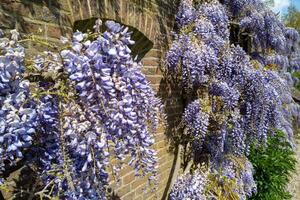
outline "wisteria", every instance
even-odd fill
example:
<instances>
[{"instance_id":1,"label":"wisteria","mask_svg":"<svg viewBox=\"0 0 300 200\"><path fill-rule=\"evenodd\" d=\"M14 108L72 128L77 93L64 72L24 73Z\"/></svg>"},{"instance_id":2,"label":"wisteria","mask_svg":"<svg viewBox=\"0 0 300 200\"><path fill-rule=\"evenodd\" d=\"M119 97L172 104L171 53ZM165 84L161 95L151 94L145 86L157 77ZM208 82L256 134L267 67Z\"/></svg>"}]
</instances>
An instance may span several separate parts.
<instances>
[{"instance_id":1,"label":"wisteria","mask_svg":"<svg viewBox=\"0 0 300 200\"><path fill-rule=\"evenodd\" d=\"M3 161L10 161L12 166L19 159L23 157L23 149L28 148L27 158L36 168L44 187L42 191L35 193L41 197L56 197L64 199L106 199L109 179L108 171L112 169L112 175L118 175L124 163L131 165L137 176L150 174L149 180L156 179L157 169L156 151L151 147L154 143L154 135L160 119L163 119L162 104L141 71L142 65L132 58L129 46L135 43L130 39L131 35L126 27L112 21L106 21L107 32L100 33L101 20L96 20L95 33L91 35L77 31L71 40L63 37L61 43L67 47L60 52L46 51L35 57L30 65L25 69L24 61L25 57L24 49L17 40L19 36L18 32L12 31L12 39L1 38L0 79L1 92L0 133L0 159L0 180L2 185L4 179L1 175L5 168ZM117 158L118 163L112 167L108 162L113 158ZM22 76L25 71L27 80ZM124 161L128 155L130 160ZM29 88L30 83L33 87Z\"/></svg>"},{"instance_id":2,"label":"wisteria","mask_svg":"<svg viewBox=\"0 0 300 200\"><path fill-rule=\"evenodd\" d=\"M182 63L183 73L184 83L187 88L189 88L195 85L195 86L199 86L199 85L208 81L208 74L211 73L210 68L212 68L212 69L216 66L218 62L216 58L216 54L213 49L208 46L205 44L194 44L191 39L190 41L189 39L188 47L183 54Z\"/></svg>"},{"instance_id":3,"label":"wisteria","mask_svg":"<svg viewBox=\"0 0 300 200\"><path fill-rule=\"evenodd\" d=\"M225 82L214 82L216 83L212 83L210 87L209 94L213 96L217 96L221 97L224 103L224 108L227 109L232 109L237 106L239 98L240 98L240 94L238 90L234 88L227 86L229 85Z\"/></svg>"},{"instance_id":4,"label":"wisteria","mask_svg":"<svg viewBox=\"0 0 300 200\"><path fill-rule=\"evenodd\" d=\"M95 118L88 121L93 122L100 122L103 126L105 132L107 133L106 140L111 141L116 145L114 149L116 154L121 160L125 158L124 155L130 153L132 157L132 165L139 171L150 172L154 170L156 164L155 159L155 152L149 148L154 142L152 135L158 124L158 119L157 112L160 104L144 75L140 71L141 65L133 60L130 55L130 50L127 45L134 43L130 39L129 33L119 24L110 21L106 23L109 30L93 42L85 41L83 45L84 34L78 32L74 34L73 51L63 51L62 55L65 61L65 65L71 79L76 85L76 89L79 96L79 102L87 113ZM75 48L81 46L80 52ZM150 126L146 125L149 121Z\"/></svg>"},{"instance_id":5,"label":"wisteria","mask_svg":"<svg viewBox=\"0 0 300 200\"><path fill-rule=\"evenodd\" d=\"M245 200L249 197L256 192L256 184L253 178L253 166L249 161L245 161L245 164L241 165L237 165L238 160L228 158L219 163L208 169L203 168L197 170L191 174L189 173L183 175L179 177L177 181L174 185L170 194L170 199L174 200L189 199L195 199L199 200L210 199L218 199L222 198L231 199L238 199ZM232 183L236 184L231 192L228 188L230 188ZM211 185L208 188L207 185ZM241 161L244 159L240 159Z\"/></svg>"},{"instance_id":6,"label":"wisteria","mask_svg":"<svg viewBox=\"0 0 300 200\"><path fill-rule=\"evenodd\" d=\"M229 31L228 27L229 23L229 19L226 13L226 10L224 6L223 6L219 3L215 1L211 1L213 2L207 3L205 2L198 7L197 13L198 13L206 19L210 21L213 26L217 36L218 36L225 40L228 39L229 39Z\"/></svg>"},{"instance_id":7,"label":"wisteria","mask_svg":"<svg viewBox=\"0 0 300 200\"><path fill-rule=\"evenodd\" d=\"M142 72L143 64L132 57L131 47L134 45L129 28L110 20L103 22L98 18L93 27L94 31L83 32L75 31L71 37L61 37L61 41L58 45L31 35L22 40L21 35L17 30L11 30L8 38L0 29L0 188L6 188L11 168L19 168L20 163L33 170L37 179L30 191L14 189L16 194L29 195L31 199L104 200L109 199L109 184L113 182L120 183L120 176L124 165L129 165L133 170L134 177L145 176L152 183L158 183L158 156L154 148L156 131L164 119L164 106ZM178 173L177 182L171 175L165 193L171 200L210 199L246 200L255 194L259 185L255 181L253 177L255 164L250 162L252 148L265 148L278 130L283 131L290 146L294 146L293 124L300 123L300 106L294 102L291 92L292 88L299 80L290 74L300 70L299 41L300 34L294 29L286 27L277 16L260 0L181 0L175 17L176 23L173 43L165 57L165 69L166 81L179 81L184 107L180 123L174 129L172 141L177 152L172 173ZM47 46L47 51L38 52L36 56L28 55L23 44L29 41Z\"/></svg>"},{"instance_id":8,"label":"wisteria","mask_svg":"<svg viewBox=\"0 0 300 200\"><path fill-rule=\"evenodd\" d=\"M267 139L273 135L275 130L280 129L284 131L290 143L293 144L292 120L299 114L299 106L294 103L291 94L291 88L293 81L288 72L298 69L297 56L297 47L300 35L293 29L285 27L279 19L260 0L226 1L222 4L215 0L199 3L183 0L178 14L176 19L180 30L166 57L166 66L170 76L180 76L183 84L183 89L187 95L187 103L182 119L185 131L189 135L195 167L199 161L203 162L203 155L209 156L206 161L211 173L227 174L226 177L235 181L239 189L231 189L237 193L239 199L245 199L255 193L256 187L253 177L253 167L246 157L249 155L251 145L266 145ZM182 198L203 199L209 198L201 192L194 194L191 184L178 179L170 195L174 199L180 199L182 194L187 194ZM231 23L239 24L240 33L251 35L251 48L246 51L229 38ZM184 8L194 14L186 21ZM199 175L187 175L188 180L198 179ZM185 192L181 189L185 183L189 192ZM231 157L239 162L229 162L227 157ZM236 172L239 167L242 173Z\"/></svg>"},{"instance_id":9,"label":"wisteria","mask_svg":"<svg viewBox=\"0 0 300 200\"><path fill-rule=\"evenodd\" d=\"M24 157L24 150L32 144L33 136L36 133L37 117L36 107L31 98L29 88L30 84L29 81L23 79L25 70L24 61L25 54L24 49L21 45L18 44L18 34L15 30L11 30L11 38L4 37L0 38L0 184L1 182L1 175L4 171L6 167L15 165L18 161Z\"/></svg>"},{"instance_id":10,"label":"wisteria","mask_svg":"<svg viewBox=\"0 0 300 200\"><path fill-rule=\"evenodd\" d=\"M189 104L184 113L183 117L183 121L186 126L187 126L188 132L192 134L194 139L194 148L195 148L199 151L201 148L203 144L202 144L206 136L209 123L209 115L203 111L201 110L200 103L197 99L196 101Z\"/></svg>"},{"instance_id":11,"label":"wisteria","mask_svg":"<svg viewBox=\"0 0 300 200\"><path fill-rule=\"evenodd\" d=\"M252 194L256 192L256 184L253 178L253 167L251 163L247 160L243 161L244 158L233 159L229 157L229 158L223 160L216 168L220 167L220 172L218 173L215 172L216 176L220 175L225 177L229 180L236 181L236 186L237 184L236 190L238 191L233 191L238 194L239 199L244 200L246 200L249 196L250 198Z\"/></svg>"},{"instance_id":12,"label":"wisteria","mask_svg":"<svg viewBox=\"0 0 300 200\"><path fill-rule=\"evenodd\" d=\"M206 199L205 194L205 185L207 184L208 180L208 174L200 171L196 171L193 175L189 174L181 176L173 187L171 192L170 197L171 200L175 200L190 199L191 197L195 197L194 199L200 200L202 199Z\"/></svg>"},{"instance_id":13,"label":"wisteria","mask_svg":"<svg viewBox=\"0 0 300 200\"><path fill-rule=\"evenodd\" d=\"M181 27L183 27L193 22L197 16L196 15L196 8L195 10L193 0L188 0L184 1L181 1L178 12L176 18L177 23L178 21L178 26Z\"/></svg>"}]
</instances>

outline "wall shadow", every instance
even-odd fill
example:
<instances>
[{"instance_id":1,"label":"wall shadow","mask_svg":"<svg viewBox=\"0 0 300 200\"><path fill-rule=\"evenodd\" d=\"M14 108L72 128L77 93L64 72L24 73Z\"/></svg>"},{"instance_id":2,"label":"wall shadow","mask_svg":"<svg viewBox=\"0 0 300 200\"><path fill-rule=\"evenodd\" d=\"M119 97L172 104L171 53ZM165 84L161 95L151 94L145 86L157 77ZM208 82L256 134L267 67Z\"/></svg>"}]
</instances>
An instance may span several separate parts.
<instances>
[{"instance_id":1,"label":"wall shadow","mask_svg":"<svg viewBox=\"0 0 300 200\"><path fill-rule=\"evenodd\" d=\"M38 176L36 172L28 166L25 165L19 172L17 175L17 177L13 177L13 181L15 182L15 186L13 192L14 199L19 200L36 200L40 199L39 197L35 196L34 197L35 192L39 191L39 189L42 189L41 184L39 187L37 183L38 179Z\"/></svg>"}]
</instances>

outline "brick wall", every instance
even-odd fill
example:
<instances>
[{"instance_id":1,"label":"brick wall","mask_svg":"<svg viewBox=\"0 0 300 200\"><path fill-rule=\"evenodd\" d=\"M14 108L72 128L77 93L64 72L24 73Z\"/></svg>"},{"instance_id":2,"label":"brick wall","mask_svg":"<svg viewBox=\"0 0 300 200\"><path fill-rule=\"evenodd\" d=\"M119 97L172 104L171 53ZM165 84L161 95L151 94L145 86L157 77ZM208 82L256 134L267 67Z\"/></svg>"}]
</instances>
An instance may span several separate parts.
<instances>
[{"instance_id":1,"label":"brick wall","mask_svg":"<svg viewBox=\"0 0 300 200\"><path fill-rule=\"evenodd\" d=\"M170 33L174 24L174 13L176 12L177 0L0 0L0 28L6 31L16 28L24 35L33 34L53 42L58 42L58 39L61 35L72 34L73 25L75 21L96 17L112 19L127 25L134 27L144 34L147 38L153 42L153 47L145 56L142 60L144 67L144 72L158 94L163 100L166 107L168 128L160 127L156 136L156 142L154 146L158 153L159 171L158 179L159 181L158 190L154 191L149 190L143 191L147 184L147 179L135 177L132 170L129 166L125 166L121 173L121 181L118 185L112 181L110 185L115 192L117 197L128 200L137 199L160 199L163 197L165 190L174 161L174 155L168 138L172 133L172 126L177 123L183 109L180 96L180 91L175 84L171 84L163 75L160 69L166 51L171 41ZM27 47L33 53L38 52L41 48L32 43L27 43Z\"/></svg>"}]
</instances>

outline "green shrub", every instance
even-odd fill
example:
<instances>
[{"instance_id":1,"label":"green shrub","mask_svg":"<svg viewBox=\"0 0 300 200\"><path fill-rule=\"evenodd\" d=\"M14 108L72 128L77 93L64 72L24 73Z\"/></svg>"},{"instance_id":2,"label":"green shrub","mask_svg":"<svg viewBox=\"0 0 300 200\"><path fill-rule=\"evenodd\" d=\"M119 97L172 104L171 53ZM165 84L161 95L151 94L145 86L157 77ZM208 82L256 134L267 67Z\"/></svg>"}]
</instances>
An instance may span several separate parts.
<instances>
[{"instance_id":1,"label":"green shrub","mask_svg":"<svg viewBox=\"0 0 300 200\"><path fill-rule=\"evenodd\" d=\"M257 194L252 197L251 200L287 200L291 199L291 195L286 189L291 173L295 171L296 160L294 156L294 152L290 144L286 140L283 132L278 131L274 137L269 138L267 146L262 148L258 148L252 147L250 155L250 160L254 167L255 171L254 178L257 184Z\"/></svg>"},{"instance_id":2,"label":"green shrub","mask_svg":"<svg viewBox=\"0 0 300 200\"><path fill-rule=\"evenodd\" d=\"M294 77L298 78L300 80L300 72L295 72L291 75ZM300 90L300 82L294 87L299 90Z\"/></svg>"}]
</instances>

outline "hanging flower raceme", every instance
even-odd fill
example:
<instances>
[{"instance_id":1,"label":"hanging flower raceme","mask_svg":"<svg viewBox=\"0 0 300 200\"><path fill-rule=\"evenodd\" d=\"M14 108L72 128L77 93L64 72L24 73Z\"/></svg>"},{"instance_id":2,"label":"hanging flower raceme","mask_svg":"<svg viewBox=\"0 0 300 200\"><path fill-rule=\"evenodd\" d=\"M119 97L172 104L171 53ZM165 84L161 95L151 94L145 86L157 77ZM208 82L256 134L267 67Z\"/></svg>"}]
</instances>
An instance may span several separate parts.
<instances>
[{"instance_id":1,"label":"hanging flower raceme","mask_svg":"<svg viewBox=\"0 0 300 200\"><path fill-rule=\"evenodd\" d=\"M106 189L105 186L108 182L108 175L106 167L109 165L109 155L105 136L106 136L101 123L92 124L94 115L89 115L82 110L77 104L71 103L70 104L63 106L64 114L65 118L63 122L63 127L65 134L64 140L68 154L68 157L70 161L69 165L70 171L69 178L72 183L70 183L67 176L68 190L70 191L64 195L72 195L78 198L93 199L101 199L105 198L105 193Z\"/></svg>"},{"instance_id":2,"label":"hanging flower raceme","mask_svg":"<svg viewBox=\"0 0 300 200\"><path fill-rule=\"evenodd\" d=\"M188 105L183 115L183 121L187 128L188 133L192 134L193 142L194 147L196 151L201 151L202 147L204 141L208 131L209 119L209 114L201 110L201 106L200 102L197 100Z\"/></svg>"},{"instance_id":3,"label":"hanging flower raceme","mask_svg":"<svg viewBox=\"0 0 300 200\"><path fill-rule=\"evenodd\" d=\"M216 1L213 1L209 3L205 3L201 4L197 10L198 13L206 19L210 21L214 28L217 35L221 37L222 39L227 40L229 39L229 28L228 30L229 19L226 13L226 10L223 5Z\"/></svg>"},{"instance_id":4,"label":"hanging flower raceme","mask_svg":"<svg viewBox=\"0 0 300 200\"><path fill-rule=\"evenodd\" d=\"M72 50L63 50L61 54L65 62L65 66L70 78L75 85L77 93L79 97L78 102L81 106L83 110L89 116L93 116L88 120L93 124L98 124L103 127L101 136L106 141L112 141L115 155L122 161L124 160L126 155L130 154L132 158L130 164L135 168L137 173L141 172L146 173L151 172L155 172L156 164L156 152L150 147L154 143L153 134L158 124L158 112L161 106L159 99L155 97L154 93L145 77L140 70L142 66L131 58L131 51L128 46L134 43L130 38L130 33L127 32L128 29L118 24L111 21L106 21L107 31L93 41L88 40L87 35L80 32L76 32L73 37L72 46ZM99 130L95 134L100 135ZM117 166L116 171L120 170Z\"/></svg>"},{"instance_id":5,"label":"hanging flower raceme","mask_svg":"<svg viewBox=\"0 0 300 200\"><path fill-rule=\"evenodd\" d=\"M189 174L184 175L178 178L178 179L175 185L174 185L170 194L170 199L173 200L192 199L197 199L199 200L206 199L205 194L206 190L205 187L208 181L208 173L204 173L200 171L196 171L193 175Z\"/></svg>"},{"instance_id":6,"label":"hanging flower raceme","mask_svg":"<svg viewBox=\"0 0 300 200\"><path fill-rule=\"evenodd\" d=\"M245 200L250 197L257 192L257 187L253 177L253 173L254 171L253 167L251 163L247 158L243 157L233 158L229 155L227 155L215 166L210 170L215 171L213 174L217 177L217 180L221 178L219 176L224 177L220 179L222 180L223 178L223 183L221 180L220 186L224 188L226 191L226 184L230 184L230 180L234 185L234 189L228 191L221 195L223 196L227 196L228 199L230 199L230 193L236 195L236 198L243 200ZM219 169L220 173L219 173L214 170Z\"/></svg>"},{"instance_id":7,"label":"hanging flower raceme","mask_svg":"<svg viewBox=\"0 0 300 200\"><path fill-rule=\"evenodd\" d=\"M248 160L244 158L240 158L233 160L228 158L224 158L217 166L211 166L207 169L199 169L195 171L191 174L190 173L180 176L177 180L171 191L170 195L170 199L178 200L185 199L195 199L199 200L212 199L224 198L229 199L238 199L245 200L253 194L256 193L257 187L252 175L253 171L253 166ZM242 165L236 166L238 165L234 163L239 161Z\"/></svg>"},{"instance_id":8,"label":"hanging flower raceme","mask_svg":"<svg viewBox=\"0 0 300 200\"><path fill-rule=\"evenodd\" d=\"M264 5L262 1L258 0L242 0L244 1L236 0L232 1L226 0L224 3L227 9L231 15L233 21L238 21L241 28L243 32L250 34L253 39L253 43L252 48L255 52L260 54L262 57L269 56L270 49L271 50L275 51L278 56L286 57L287 56L294 52L298 45L299 38L299 34L295 29L286 27L284 25L276 14L271 11L268 7ZM288 66L278 66L281 68L290 67Z\"/></svg>"},{"instance_id":9,"label":"hanging flower raceme","mask_svg":"<svg viewBox=\"0 0 300 200\"><path fill-rule=\"evenodd\" d=\"M177 25L181 28L185 26L190 24L191 23L195 20L197 16L196 15L196 9L194 7L193 0L182 0L180 4L176 18Z\"/></svg>"},{"instance_id":10,"label":"hanging flower raceme","mask_svg":"<svg viewBox=\"0 0 300 200\"><path fill-rule=\"evenodd\" d=\"M245 12L251 10L251 11L255 10L263 12L266 8L266 7L262 1L260 0L224 0L224 6L225 4L228 10L229 10L228 15L231 17L237 17L242 15L243 16L246 14L252 13L250 12Z\"/></svg>"},{"instance_id":11,"label":"hanging flower raceme","mask_svg":"<svg viewBox=\"0 0 300 200\"><path fill-rule=\"evenodd\" d=\"M102 34L99 27L102 23L98 21L95 26L98 36L94 41L89 35L76 31L71 42L63 37L63 44L71 44L71 48L63 51L58 54L50 52L45 52L34 59L34 71L44 77L36 82L37 86L35 97L38 103L38 118L39 130L35 147L31 152L32 158L39 170L40 176L46 187L43 191L52 190L47 195L70 199L106 199L106 186L108 182L108 168L110 157L116 157L120 162L112 169L117 175L128 154L131 159L129 163L134 168L137 175L153 174L150 179L155 178L157 165L156 152L150 147L154 142L154 136L159 120L159 113L162 109L162 104L155 94L145 76L141 71L142 65L133 60L128 46L133 44L128 29L112 21L106 21L107 31Z\"/></svg>"},{"instance_id":12,"label":"hanging flower raceme","mask_svg":"<svg viewBox=\"0 0 300 200\"><path fill-rule=\"evenodd\" d=\"M13 30L11 39L1 37L4 35L0 32L0 151L0 183L4 183L3 174L8 165L13 165L20 159L24 157L24 150L28 150L25 155L31 165L36 167L40 179L44 184L44 188L35 194L41 197L56 197L66 199L106 199L106 192L108 181L109 160L116 157L119 162L112 170L114 174L118 174L127 157L130 157L129 165L133 166L137 175L151 174L150 180L156 179L157 165L156 153L152 146L154 142L154 137L163 108L160 100L155 97L155 93L141 71L142 65L133 59L129 46L133 44L128 29L112 21L106 21L107 31L100 34L101 21L97 20L95 27L96 34L86 34L76 31L71 42L66 38L62 38L62 43L69 46L59 53L48 51L26 61L31 64L25 69L24 64L25 56L24 49L18 42L19 33Z\"/></svg>"},{"instance_id":13,"label":"hanging flower raceme","mask_svg":"<svg viewBox=\"0 0 300 200\"><path fill-rule=\"evenodd\" d=\"M82 110L79 105L72 101L67 103L58 95L42 95L39 102L39 130L37 146L32 150L35 155L34 160L39 170L40 176L45 186L51 188L50 196L62 195L61 197L72 199L106 199L105 186L108 181L108 173L105 171L108 164L108 158L107 145L104 138L101 124L93 124L89 121L93 116L87 116Z\"/></svg>"},{"instance_id":14,"label":"hanging flower raceme","mask_svg":"<svg viewBox=\"0 0 300 200\"><path fill-rule=\"evenodd\" d=\"M180 67L179 67L181 63L182 55L185 51L186 45L185 44L189 42L190 39L188 35L175 35L177 36L166 56L166 62L167 68L171 74L179 70Z\"/></svg>"},{"instance_id":15,"label":"hanging flower raceme","mask_svg":"<svg viewBox=\"0 0 300 200\"><path fill-rule=\"evenodd\" d=\"M227 83L225 82L216 82L211 84L209 93L213 96L217 96L221 97L224 103L224 107L228 109L232 109L236 107L237 106L240 95L239 91L234 88L229 87Z\"/></svg>"},{"instance_id":16,"label":"hanging flower raceme","mask_svg":"<svg viewBox=\"0 0 300 200\"><path fill-rule=\"evenodd\" d=\"M184 53L183 52L182 64L183 82L186 88L192 88L196 86L196 87L206 83L209 81L209 75L218 64L218 61L217 56L214 50L209 46L205 44L200 42L195 44L192 40L190 40Z\"/></svg>"},{"instance_id":17,"label":"hanging flower raceme","mask_svg":"<svg viewBox=\"0 0 300 200\"><path fill-rule=\"evenodd\" d=\"M18 42L18 33L14 29L11 33L11 39L3 37L0 38L0 183L1 181L1 175L5 167L4 160L8 165L13 166L19 160L24 157L24 150L31 146L37 123L36 122L37 115L35 105L31 98L29 90L29 81L23 79L25 67L24 66L24 55L25 57L24 49Z\"/></svg>"},{"instance_id":18,"label":"hanging flower raceme","mask_svg":"<svg viewBox=\"0 0 300 200\"><path fill-rule=\"evenodd\" d=\"M290 62L290 66L289 64L290 69L292 72L299 71L300 69L300 55L299 51L292 53L291 55Z\"/></svg>"}]
</instances>

